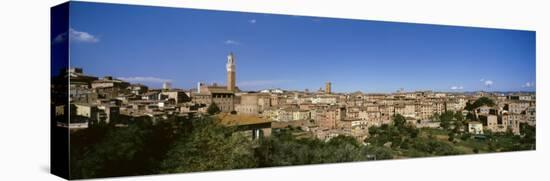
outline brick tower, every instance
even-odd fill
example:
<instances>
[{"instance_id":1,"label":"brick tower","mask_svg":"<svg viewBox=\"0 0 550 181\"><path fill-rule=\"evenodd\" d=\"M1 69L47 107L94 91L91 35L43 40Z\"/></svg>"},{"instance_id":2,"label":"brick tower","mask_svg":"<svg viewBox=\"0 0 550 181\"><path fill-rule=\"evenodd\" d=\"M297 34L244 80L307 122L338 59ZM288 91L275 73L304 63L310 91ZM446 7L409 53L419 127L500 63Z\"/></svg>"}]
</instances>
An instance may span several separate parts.
<instances>
[{"instance_id":1,"label":"brick tower","mask_svg":"<svg viewBox=\"0 0 550 181\"><path fill-rule=\"evenodd\" d=\"M235 59L233 53L231 52L227 57L227 65L226 63L227 69L227 90L231 91L235 91L236 79Z\"/></svg>"}]
</instances>

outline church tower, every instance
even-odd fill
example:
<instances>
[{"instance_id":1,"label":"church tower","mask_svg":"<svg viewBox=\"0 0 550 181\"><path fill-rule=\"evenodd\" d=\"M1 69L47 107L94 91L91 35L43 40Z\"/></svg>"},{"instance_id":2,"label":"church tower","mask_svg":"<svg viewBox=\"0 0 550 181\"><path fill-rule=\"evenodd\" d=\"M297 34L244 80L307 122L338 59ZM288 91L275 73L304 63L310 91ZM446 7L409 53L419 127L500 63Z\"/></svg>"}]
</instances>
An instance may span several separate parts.
<instances>
[{"instance_id":1,"label":"church tower","mask_svg":"<svg viewBox=\"0 0 550 181\"><path fill-rule=\"evenodd\" d=\"M227 65L226 63L227 69L227 90L231 91L235 91L236 79L235 59L232 52L227 56Z\"/></svg>"}]
</instances>

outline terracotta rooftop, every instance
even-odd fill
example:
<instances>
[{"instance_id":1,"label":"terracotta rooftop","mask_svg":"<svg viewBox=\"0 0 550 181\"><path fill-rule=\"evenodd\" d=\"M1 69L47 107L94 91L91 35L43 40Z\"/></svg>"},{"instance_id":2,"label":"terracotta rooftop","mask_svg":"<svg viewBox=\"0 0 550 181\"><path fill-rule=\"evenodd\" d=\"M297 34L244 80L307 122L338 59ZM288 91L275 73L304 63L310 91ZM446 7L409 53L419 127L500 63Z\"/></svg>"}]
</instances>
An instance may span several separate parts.
<instances>
[{"instance_id":1,"label":"terracotta rooftop","mask_svg":"<svg viewBox=\"0 0 550 181\"><path fill-rule=\"evenodd\" d=\"M220 123L227 126L233 126L250 125L266 123L270 123L272 121L267 120L267 119L256 116L250 115L235 115L226 113L222 113L217 115L218 118L220 118Z\"/></svg>"}]
</instances>

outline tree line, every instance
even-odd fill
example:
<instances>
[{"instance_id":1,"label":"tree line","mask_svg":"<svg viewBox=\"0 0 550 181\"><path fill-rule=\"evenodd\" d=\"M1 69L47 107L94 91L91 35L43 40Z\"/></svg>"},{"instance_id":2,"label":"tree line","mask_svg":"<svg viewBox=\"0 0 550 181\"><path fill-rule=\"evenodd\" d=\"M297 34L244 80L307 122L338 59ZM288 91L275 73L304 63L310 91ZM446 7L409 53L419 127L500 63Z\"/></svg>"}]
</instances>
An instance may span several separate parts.
<instances>
[{"instance_id":1,"label":"tree line","mask_svg":"<svg viewBox=\"0 0 550 181\"><path fill-rule=\"evenodd\" d=\"M99 125L71 133L70 157L71 161L71 179L86 178L108 177L165 173L174 173L234 169L311 164L346 162L367 160L367 147L351 136L339 136L326 141L313 138L297 138L293 135L297 130L287 128L274 130L271 136L260 140L254 140L234 128L221 125L215 117L211 116L182 119L174 119L154 123L146 121L130 124L126 127L115 127L111 125ZM381 152L379 158L392 158Z\"/></svg>"}]
</instances>

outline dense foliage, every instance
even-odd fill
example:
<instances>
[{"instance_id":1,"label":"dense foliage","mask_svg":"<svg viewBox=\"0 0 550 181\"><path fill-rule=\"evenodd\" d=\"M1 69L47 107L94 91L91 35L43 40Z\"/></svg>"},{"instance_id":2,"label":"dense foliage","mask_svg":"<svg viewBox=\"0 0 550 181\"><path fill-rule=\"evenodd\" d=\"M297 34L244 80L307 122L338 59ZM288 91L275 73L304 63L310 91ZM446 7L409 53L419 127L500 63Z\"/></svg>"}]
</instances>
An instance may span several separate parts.
<instances>
[{"instance_id":1,"label":"dense foliage","mask_svg":"<svg viewBox=\"0 0 550 181\"><path fill-rule=\"evenodd\" d=\"M442 129L434 128L425 128L419 129L409 124L403 122L404 118L399 115L394 115L394 123L391 125L383 125L379 127L369 127L370 138L364 139L371 149L368 153L372 154L374 149L385 149L384 153L388 154L395 158L418 157L451 155L464 154L497 152L527 150L534 150L536 147L536 130L534 126L530 126L526 124L521 124L521 131L522 135L515 135L510 132L504 133L494 133L488 132L484 135L473 136L466 131L467 127L467 120L458 112L449 111L435 116L441 125Z\"/></svg>"},{"instance_id":2,"label":"dense foliage","mask_svg":"<svg viewBox=\"0 0 550 181\"><path fill-rule=\"evenodd\" d=\"M220 125L214 117L188 118L172 118L160 122L141 121L129 123L127 127L116 127L112 125L98 125L71 133L71 178L86 178L185 172L296 165L391 159L398 158L494 152L502 151L535 150L535 127L524 124L521 125L522 136L509 133L487 133L481 140L456 129L464 125L464 119L458 113L446 112L438 117L443 124L448 124L447 129L416 128L407 122L402 115L394 115L393 124L369 128L370 137L361 142L350 136L338 136L325 141L310 137L299 137L295 135L303 133L301 130L292 128L274 129L270 137L258 140L253 140L235 128Z\"/></svg>"},{"instance_id":3,"label":"dense foliage","mask_svg":"<svg viewBox=\"0 0 550 181\"><path fill-rule=\"evenodd\" d=\"M327 163L346 162L366 160L366 151L363 145L358 142L355 138L347 136L338 136L326 142L317 139L305 138L296 139L291 130L282 129L273 133L273 135L262 142L256 151L259 161L259 167L282 166L295 165L312 164Z\"/></svg>"},{"instance_id":4,"label":"dense foliage","mask_svg":"<svg viewBox=\"0 0 550 181\"><path fill-rule=\"evenodd\" d=\"M210 117L178 120L162 121L155 124L146 121L139 124L130 124L126 127L115 127L111 125L101 125L78 131L71 134L71 178L84 178L105 177L162 173L172 173L247 168L278 166L342 162L367 160L366 148L353 137L345 136L339 136L326 141L310 138L297 138L293 135L298 129L277 129L271 136L260 141L251 139L235 129L218 124L216 120ZM389 158L388 154L379 150L373 150L383 158Z\"/></svg>"},{"instance_id":5,"label":"dense foliage","mask_svg":"<svg viewBox=\"0 0 550 181\"><path fill-rule=\"evenodd\" d=\"M141 174L150 174L157 173L160 167L160 163L176 137L188 135L191 126L189 119L181 119L173 118L168 120L159 122L155 124L149 121L141 121L137 123L130 124L126 127L114 127L114 125L98 125L71 133L70 138L70 150L71 178L83 178L104 177L121 176Z\"/></svg>"},{"instance_id":6,"label":"dense foliage","mask_svg":"<svg viewBox=\"0 0 550 181\"><path fill-rule=\"evenodd\" d=\"M495 105L495 102L491 99L487 97L481 97L472 103L468 102L466 104L465 110L472 111L477 108L481 107L482 106L487 106L491 107Z\"/></svg>"},{"instance_id":7,"label":"dense foliage","mask_svg":"<svg viewBox=\"0 0 550 181\"><path fill-rule=\"evenodd\" d=\"M448 143L431 138L419 137L420 129L415 128L413 125L402 122L406 119L399 115L394 115L394 125L389 125L385 124L379 127L370 127L369 130L370 137L364 141L375 147L383 147L390 148L397 156L404 157L413 157L437 155L451 155L460 154L460 152L453 148L453 146Z\"/></svg>"},{"instance_id":8,"label":"dense foliage","mask_svg":"<svg viewBox=\"0 0 550 181\"><path fill-rule=\"evenodd\" d=\"M173 144L173 146L168 152L166 158L162 161L161 172L166 173L191 172L195 171L218 170L229 169L248 168L257 167L257 162L254 153L254 143L248 139L242 134L236 132L231 128L225 127L215 123L214 119L199 119L194 122L193 131L188 135L179 137Z\"/></svg>"},{"instance_id":9,"label":"dense foliage","mask_svg":"<svg viewBox=\"0 0 550 181\"><path fill-rule=\"evenodd\" d=\"M221 112L220 108L218 107L216 103L213 102L213 103L209 105L207 109L207 113L211 115L214 115Z\"/></svg>"}]
</instances>

